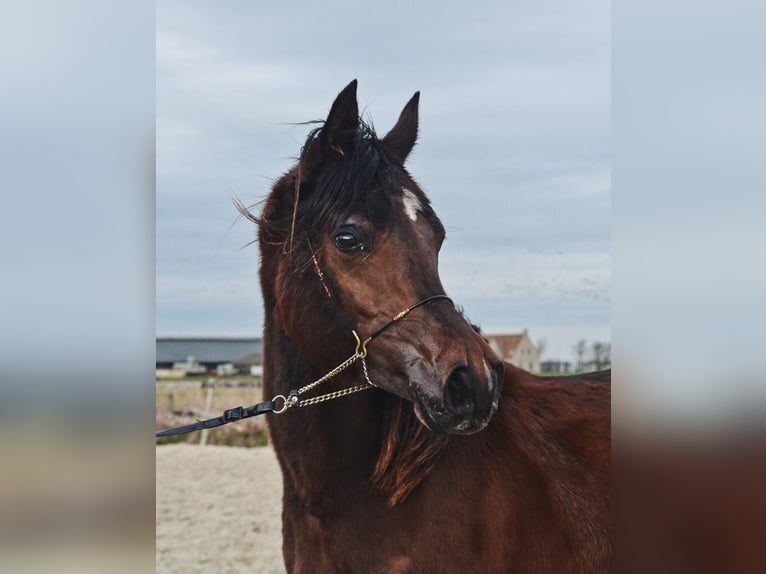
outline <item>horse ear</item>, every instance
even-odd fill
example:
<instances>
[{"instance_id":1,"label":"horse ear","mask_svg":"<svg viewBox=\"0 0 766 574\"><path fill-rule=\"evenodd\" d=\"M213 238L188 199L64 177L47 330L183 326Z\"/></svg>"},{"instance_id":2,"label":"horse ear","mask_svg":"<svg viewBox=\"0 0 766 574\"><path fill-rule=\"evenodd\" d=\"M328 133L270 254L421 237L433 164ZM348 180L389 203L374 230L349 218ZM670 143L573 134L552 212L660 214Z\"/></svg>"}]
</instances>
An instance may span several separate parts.
<instances>
[{"instance_id":1,"label":"horse ear","mask_svg":"<svg viewBox=\"0 0 766 574\"><path fill-rule=\"evenodd\" d=\"M323 151L342 155L346 155L354 143L359 126L359 114L356 94L357 88L357 80L355 79L344 88L336 98L331 107L320 136L323 146Z\"/></svg>"},{"instance_id":2,"label":"horse ear","mask_svg":"<svg viewBox=\"0 0 766 574\"><path fill-rule=\"evenodd\" d=\"M359 115L356 95L357 85L356 79L351 82L338 94L322 127L316 140L312 141L301 160L301 180L305 182L311 179L323 161L330 157L339 155L344 156L348 155L354 143L359 126Z\"/></svg>"},{"instance_id":3,"label":"horse ear","mask_svg":"<svg viewBox=\"0 0 766 574\"><path fill-rule=\"evenodd\" d=\"M420 93L418 90L405 106L396 124L381 141L388 152L402 165L403 165L414 146L416 142L418 133L418 108Z\"/></svg>"}]
</instances>

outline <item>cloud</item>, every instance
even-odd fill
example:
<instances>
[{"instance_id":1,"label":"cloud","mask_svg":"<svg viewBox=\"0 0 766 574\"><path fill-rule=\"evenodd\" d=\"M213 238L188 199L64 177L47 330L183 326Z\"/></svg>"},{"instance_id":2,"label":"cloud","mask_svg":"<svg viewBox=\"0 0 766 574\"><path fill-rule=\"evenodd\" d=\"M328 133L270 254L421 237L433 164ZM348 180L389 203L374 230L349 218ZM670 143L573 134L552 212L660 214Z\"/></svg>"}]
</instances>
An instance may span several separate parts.
<instances>
[{"instance_id":1,"label":"cloud","mask_svg":"<svg viewBox=\"0 0 766 574\"><path fill-rule=\"evenodd\" d=\"M446 225L449 237L441 263L445 281L460 298L498 325L514 325L518 317L544 324L566 321L583 324L609 320L610 168L610 15L608 6L595 1L553 8L535 3L488 3L483 10L458 17L432 4L395 2L372 7L361 17L356 3L343 3L330 14L326 5L304 5L298 15L287 5L184 3L169 1L157 5L157 230L158 330L195 329L199 332L244 331L262 321L234 310L246 303L260 317L260 296L245 288L257 263L256 249L237 250L253 238L253 227L241 220L228 230L236 216L228 201L234 193L246 203L255 203L267 195L271 180L287 170L310 128L290 124L324 117L336 93L354 77L360 79L359 102L381 132L388 130L413 92L421 90L421 137L408 165ZM193 315L192 302L206 309Z\"/></svg>"},{"instance_id":2,"label":"cloud","mask_svg":"<svg viewBox=\"0 0 766 574\"><path fill-rule=\"evenodd\" d=\"M562 300L584 298L601 299L608 302L609 294L611 258L607 253L516 253L504 251L500 255L493 249L474 248L470 250L454 253L448 252L442 256L440 266L443 282L456 297L476 297L489 300L506 299L522 300L527 298L558 299Z\"/></svg>"}]
</instances>

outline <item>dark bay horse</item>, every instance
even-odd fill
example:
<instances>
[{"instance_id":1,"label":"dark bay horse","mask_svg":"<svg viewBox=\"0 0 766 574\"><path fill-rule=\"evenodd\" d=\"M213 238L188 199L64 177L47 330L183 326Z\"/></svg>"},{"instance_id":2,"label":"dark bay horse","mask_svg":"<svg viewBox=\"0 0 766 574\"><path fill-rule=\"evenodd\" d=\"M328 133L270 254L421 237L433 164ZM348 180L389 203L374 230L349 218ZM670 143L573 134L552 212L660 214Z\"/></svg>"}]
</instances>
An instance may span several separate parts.
<instances>
[{"instance_id":1,"label":"dark bay horse","mask_svg":"<svg viewBox=\"0 0 766 574\"><path fill-rule=\"evenodd\" d=\"M418 93L408 102L392 130L381 139L359 118L355 80L338 95L324 123L310 134L296 165L275 183L259 218L242 209L257 224L261 253L260 276L265 306L264 396L283 395L327 373L354 352L353 329L363 338L390 325L367 345L368 356L322 384L322 390L337 391L369 381L376 386L349 396L268 415L271 437L284 475L283 552L288 572L375 573L607 572L610 567L610 373L543 379L501 362L478 331L444 295L436 260L446 232L422 190L403 166L418 135Z\"/></svg>"}]
</instances>

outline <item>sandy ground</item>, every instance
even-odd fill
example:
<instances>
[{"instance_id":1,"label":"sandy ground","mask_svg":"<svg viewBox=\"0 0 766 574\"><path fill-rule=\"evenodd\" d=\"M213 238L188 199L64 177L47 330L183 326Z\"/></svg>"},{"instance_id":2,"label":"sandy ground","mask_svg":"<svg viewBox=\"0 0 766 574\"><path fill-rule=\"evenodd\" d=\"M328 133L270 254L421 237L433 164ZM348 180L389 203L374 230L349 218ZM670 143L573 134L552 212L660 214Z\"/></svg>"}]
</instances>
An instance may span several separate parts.
<instances>
[{"instance_id":1,"label":"sandy ground","mask_svg":"<svg viewBox=\"0 0 766 574\"><path fill-rule=\"evenodd\" d=\"M156 447L156 572L160 574L173 573L284 573L281 550L281 514L282 482L279 467L271 447L249 448L177 444Z\"/></svg>"}]
</instances>

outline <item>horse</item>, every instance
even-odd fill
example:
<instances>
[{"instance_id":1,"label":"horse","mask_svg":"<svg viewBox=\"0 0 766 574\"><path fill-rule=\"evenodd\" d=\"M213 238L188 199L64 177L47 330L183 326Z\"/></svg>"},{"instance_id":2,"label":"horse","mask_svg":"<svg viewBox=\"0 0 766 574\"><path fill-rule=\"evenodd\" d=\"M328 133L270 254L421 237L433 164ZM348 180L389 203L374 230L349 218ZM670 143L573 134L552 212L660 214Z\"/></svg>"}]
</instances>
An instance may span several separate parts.
<instances>
[{"instance_id":1,"label":"horse","mask_svg":"<svg viewBox=\"0 0 766 574\"><path fill-rule=\"evenodd\" d=\"M311 131L294 166L276 181L257 216L240 203L240 211L256 224L260 253L260 279L265 310L263 342L263 391L281 407L267 416L271 440L283 474L283 558L289 573L607 572L610 567L610 372L566 377L537 377L500 360L483 336L446 295L438 273L438 254L446 234L426 195L404 166L418 138L419 91L408 101L393 128L382 138L359 116L356 79L338 94L325 120ZM316 379L330 393L318 404L300 403L289 391Z\"/></svg>"}]
</instances>

